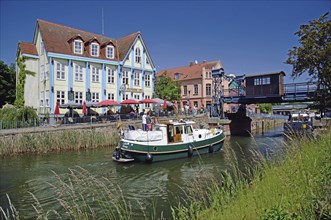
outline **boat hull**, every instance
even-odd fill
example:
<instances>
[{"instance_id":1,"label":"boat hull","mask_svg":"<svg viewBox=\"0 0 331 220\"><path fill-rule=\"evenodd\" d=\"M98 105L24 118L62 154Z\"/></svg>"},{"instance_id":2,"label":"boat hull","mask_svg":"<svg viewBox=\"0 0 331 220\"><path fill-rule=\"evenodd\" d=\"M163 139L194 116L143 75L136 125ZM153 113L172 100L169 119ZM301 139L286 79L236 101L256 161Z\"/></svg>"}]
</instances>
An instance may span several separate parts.
<instances>
[{"instance_id":1,"label":"boat hull","mask_svg":"<svg viewBox=\"0 0 331 220\"><path fill-rule=\"evenodd\" d=\"M202 154L211 153L219 151L222 147L224 143L225 136L223 132L222 132L208 139L202 140L198 140L193 142L187 143L182 142L176 143L172 143L165 145L153 145L153 141L147 144L137 142L133 142L121 140L120 145L117 149L117 151L120 150L121 157L132 158L136 161L143 162L155 162L176 159L190 157Z\"/></svg>"}]
</instances>

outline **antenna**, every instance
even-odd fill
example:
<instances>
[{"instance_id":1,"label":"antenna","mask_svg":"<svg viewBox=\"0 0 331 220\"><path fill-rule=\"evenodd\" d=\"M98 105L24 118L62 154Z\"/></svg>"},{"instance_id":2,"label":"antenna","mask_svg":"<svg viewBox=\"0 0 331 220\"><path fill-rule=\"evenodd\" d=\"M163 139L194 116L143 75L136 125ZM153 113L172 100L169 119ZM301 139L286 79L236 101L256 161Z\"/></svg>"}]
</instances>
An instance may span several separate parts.
<instances>
[{"instance_id":1,"label":"antenna","mask_svg":"<svg viewBox=\"0 0 331 220\"><path fill-rule=\"evenodd\" d=\"M102 10L102 35L104 35L104 16L103 7Z\"/></svg>"}]
</instances>

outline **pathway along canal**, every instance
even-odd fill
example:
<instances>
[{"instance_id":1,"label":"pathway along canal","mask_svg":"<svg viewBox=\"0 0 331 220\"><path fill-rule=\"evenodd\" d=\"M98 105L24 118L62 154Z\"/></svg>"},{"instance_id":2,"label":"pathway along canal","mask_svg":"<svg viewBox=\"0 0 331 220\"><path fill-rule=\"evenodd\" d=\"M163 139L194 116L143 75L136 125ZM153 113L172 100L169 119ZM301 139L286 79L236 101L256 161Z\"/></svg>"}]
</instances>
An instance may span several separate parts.
<instances>
[{"instance_id":1,"label":"pathway along canal","mask_svg":"<svg viewBox=\"0 0 331 220\"><path fill-rule=\"evenodd\" d=\"M55 176L52 171L59 175L69 173L69 168L74 169L78 166L99 177L106 177L113 183L120 186L124 194L124 198L133 205L133 219L144 219L143 211L150 220L154 211L154 217L158 218L162 215L168 219L171 219L171 210L170 206L176 206L179 200L178 198L184 195L183 191L192 190L192 180L204 172L215 173L226 169L230 166L225 158L224 151L191 158L161 162L151 164L137 163L121 164L111 161L112 152L104 148L94 150L84 151L67 152L45 155L34 155L18 157L9 157L0 159L0 206L6 208L8 203L5 194L8 194L12 203L19 212L21 219L26 219L37 215L32 206L34 200L29 192L33 193L38 199L43 206L44 210L56 209L60 213L64 211L59 208L60 206L49 183L53 184L56 180ZM236 155L243 155L245 160L250 160L254 155L253 150L257 150L264 154L272 157L278 150L283 148L283 130L281 126L267 131L263 134L255 134L254 137L227 137L224 148L231 148Z\"/></svg>"}]
</instances>

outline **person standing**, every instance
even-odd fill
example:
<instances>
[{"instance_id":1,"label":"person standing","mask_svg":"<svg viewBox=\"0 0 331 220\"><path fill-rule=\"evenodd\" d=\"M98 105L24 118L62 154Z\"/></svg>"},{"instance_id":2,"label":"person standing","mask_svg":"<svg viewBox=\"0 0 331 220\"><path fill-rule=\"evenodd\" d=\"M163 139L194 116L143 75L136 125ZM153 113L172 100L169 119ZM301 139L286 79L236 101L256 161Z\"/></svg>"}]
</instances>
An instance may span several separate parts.
<instances>
[{"instance_id":1,"label":"person standing","mask_svg":"<svg viewBox=\"0 0 331 220\"><path fill-rule=\"evenodd\" d=\"M145 112L143 112L142 121L142 129L143 131L147 131L147 124L146 117L147 117Z\"/></svg>"},{"instance_id":2,"label":"person standing","mask_svg":"<svg viewBox=\"0 0 331 220\"><path fill-rule=\"evenodd\" d=\"M147 112L146 121L147 126L147 130L150 130L148 131L152 130L152 123L150 115L150 112Z\"/></svg>"}]
</instances>

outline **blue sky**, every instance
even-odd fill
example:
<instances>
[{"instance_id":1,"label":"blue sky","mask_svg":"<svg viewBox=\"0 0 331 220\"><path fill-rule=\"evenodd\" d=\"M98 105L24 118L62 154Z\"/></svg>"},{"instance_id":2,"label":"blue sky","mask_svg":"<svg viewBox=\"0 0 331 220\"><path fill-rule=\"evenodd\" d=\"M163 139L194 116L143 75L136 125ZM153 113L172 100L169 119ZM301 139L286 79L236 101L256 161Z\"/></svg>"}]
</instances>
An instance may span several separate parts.
<instances>
[{"instance_id":1,"label":"blue sky","mask_svg":"<svg viewBox=\"0 0 331 220\"><path fill-rule=\"evenodd\" d=\"M292 66L284 64L289 50L298 45L298 38L294 33L299 30L300 24L305 24L331 10L331 0L315 0L293 1L280 0L276 1L220 1L124 1L24 1L0 0L0 25L0 59L9 64L15 61L18 41L32 42L36 22L38 18L102 35L102 7L104 11L104 35L114 38L118 38L137 31L141 32L158 72L164 69L188 65L190 61L221 60L226 73L234 75L264 73L284 70L287 75L286 82L293 82L291 76ZM307 81L307 76L302 76L297 81Z\"/></svg>"}]
</instances>

